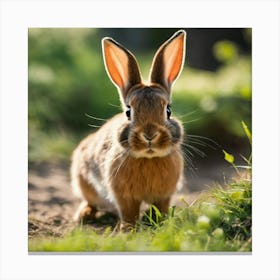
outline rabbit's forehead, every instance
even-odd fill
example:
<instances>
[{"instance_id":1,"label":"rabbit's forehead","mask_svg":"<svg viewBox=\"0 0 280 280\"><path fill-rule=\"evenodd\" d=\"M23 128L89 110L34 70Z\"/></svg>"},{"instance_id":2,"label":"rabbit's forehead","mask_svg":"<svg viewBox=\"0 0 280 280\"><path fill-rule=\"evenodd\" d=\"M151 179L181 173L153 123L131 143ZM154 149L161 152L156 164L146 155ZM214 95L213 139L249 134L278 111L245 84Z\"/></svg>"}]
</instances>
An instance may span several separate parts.
<instances>
[{"instance_id":1,"label":"rabbit's forehead","mask_svg":"<svg viewBox=\"0 0 280 280\"><path fill-rule=\"evenodd\" d=\"M163 108L168 105L169 101L169 96L165 93L159 89L155 88L145 87L145 88L135 91L130 95L129 101L129 105L137 110L144 108L145 109L149 110L153 110L153 111L157 109L162 110L162 107Z\"/></svg>"}]
</instances>

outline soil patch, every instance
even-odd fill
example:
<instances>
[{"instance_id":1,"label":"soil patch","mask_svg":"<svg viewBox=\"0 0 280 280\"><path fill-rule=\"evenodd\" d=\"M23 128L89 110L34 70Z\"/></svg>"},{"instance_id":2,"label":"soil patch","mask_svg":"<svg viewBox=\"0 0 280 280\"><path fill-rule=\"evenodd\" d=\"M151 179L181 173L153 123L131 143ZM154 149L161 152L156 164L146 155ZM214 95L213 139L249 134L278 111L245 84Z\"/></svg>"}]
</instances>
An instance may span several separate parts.
<instances>
[{"instance_id":1,"label":"soil patch","mask_svg":"<svg viewBox=\"0 0 280 280\"><path fill-rule=\"evenodd\" d=\"M72 229L77 225L71 220L80 202L80 200L73 195L70 183L69 165L64 163L42 163L40 164L32 164L29 166L28 183L28 230L29 238L48 236L53 236L58 237L63 235L68 231ZM191 174L187 174L188 182L187 184L188 188L184 187L181 192L175 195L172 204L183 205L182 196L186 202L190 204L195 200L202 190L206 188L215 182L223 181L223 177L217 178L216 174L218 169L220 174L227 172L227 178L230 174L229 170L221 171L221 167L208 168L196 175ZM117 216L107 213L99 212L95 221L91 226L97 230L101 230L108 225L114 226L117 221Z\"/></svg>"}]
</instances>

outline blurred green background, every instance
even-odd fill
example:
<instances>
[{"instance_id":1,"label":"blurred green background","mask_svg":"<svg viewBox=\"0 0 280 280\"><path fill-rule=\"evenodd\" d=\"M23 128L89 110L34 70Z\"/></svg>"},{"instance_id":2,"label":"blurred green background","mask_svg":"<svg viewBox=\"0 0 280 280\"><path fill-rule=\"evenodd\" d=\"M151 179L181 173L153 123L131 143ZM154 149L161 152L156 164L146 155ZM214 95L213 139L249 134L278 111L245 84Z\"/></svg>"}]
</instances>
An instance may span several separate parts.
<instances>
[{"instance_id":1,"label":"blurred green background","mask_svg":"<svg viewBox=\"0 0 280 280\"><path fill-rule=\"evenodd\" d=\"M134 53L140 66L143 77L147 79L153 56L158 47L175 32L179 29L152 28L146 29L140 28L136 29L130 28L119 29L69 28L65 29L53 28L30 28L28 34L28 113L29 135L29 163L56 161L69 162L71 153L74 148L83 137L96 129L87 124L99 126L104 122L90 118L86 114L99 118L106 119L121 111L117 90L110 81L106 73L103 63L101 44L101 39L105 36L111 36ZM249 151L249 147L241 123L242 119L251 130L251 29L225 28L187 29L187 49L184 69L173 88L173 97L172 106L174 115L179 116L184 123L186 134L199 135L207 145L197 144L197 147L205 153L208 161L223 157L222 149L232 152ZM193 157L194 165L202 159L198 154ZM209 138L218 143L217 145L203 137Z\"/></svg>"}]
</instances>

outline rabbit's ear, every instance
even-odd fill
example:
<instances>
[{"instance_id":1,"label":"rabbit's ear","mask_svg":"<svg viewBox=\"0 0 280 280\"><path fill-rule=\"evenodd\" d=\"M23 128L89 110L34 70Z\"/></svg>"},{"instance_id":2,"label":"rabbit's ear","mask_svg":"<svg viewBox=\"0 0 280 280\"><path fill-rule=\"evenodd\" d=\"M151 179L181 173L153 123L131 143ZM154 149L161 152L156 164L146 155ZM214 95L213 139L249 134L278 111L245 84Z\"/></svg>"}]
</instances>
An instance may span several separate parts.
<instances>
[{"instance_id":1,"label":"rabbit's ear","mask_svg":"<svg viewBox=\"0 0 280 280\"><path fill-rule=\"evenodd\" d=\"M103 57L107 72L112 81L120 90L124 99L125 99L127 93L130 88L135 85L141 83L142 79L138 65L134 55L125 48L112 39L110 38L104 38L102 41Z\"/></svg>"},{"instance_id":2,"label":"rabbit's ear","mask_svg":"<svg viewBox=\"0 0 280 280\"><path fill-rule=\"evenodd\" d=\"M165 87L170 94L171 87L173 83L179 75L183 67L185 56L185 49L186 33L183 29L177 32L159 48L153 60L150 75L150 81L153 83L157 83Z\"/></svg>"}]
</instances>

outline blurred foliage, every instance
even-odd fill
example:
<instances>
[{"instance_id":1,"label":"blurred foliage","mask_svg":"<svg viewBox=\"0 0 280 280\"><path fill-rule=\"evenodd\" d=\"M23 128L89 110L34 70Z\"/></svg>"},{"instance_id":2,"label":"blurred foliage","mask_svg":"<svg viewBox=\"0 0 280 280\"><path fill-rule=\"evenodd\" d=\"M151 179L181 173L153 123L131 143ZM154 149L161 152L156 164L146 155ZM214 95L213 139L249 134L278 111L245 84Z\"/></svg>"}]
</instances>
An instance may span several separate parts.
<instances>
[{"instance_id":1,"label":"blurred foliage","mask_svg":"<svg viewBox=\"0 0 280 280\"><path fill-rule=\"evenodd\" d=\"M223 41L216 43L214 46L214 53L217 59L222 62L229 63L235 59L236 59L238 55L238 51L236 45L233 43L229 41Z\"/></svg>"},{"instance_id":2,"label":"blurred foliage","mask_svg":"<svg viewBox=\"0 0 280 280\"><path fill-rule=\"evenodd\" d=\"M29 161L36 161L64 159L69 158L71 151L83 136L95 130L87 124L101 125L102 121L89 118L86 114L106 119L121 111L117 91L107 76L103 63L101 44L102 37L106 35L106 30L89 28L61 29L29 28L28 61L29 65L28 72L28 98L29 106L28 110L29 132ZM188 67L188 53L184 70L174 86L173 91L173 108L174 114L180 117L185 124L186 133L200 135L208 137L220 143L241 143L244 136L240 123L243 119L251 128L251 57L240 53L237 45L229 41L221 41L214 44L213 51L214 55L223 65L215 72L192 69ZM150 51L135 53L145 79L148 75L149 69L154 53L161 42L152 46ZM245 35L250 38L249 31L244 29ZM188 38L188 44L192 45L192 38ZM172 35L167 32L166 39Z\"/></svg>"}]
</instances>

